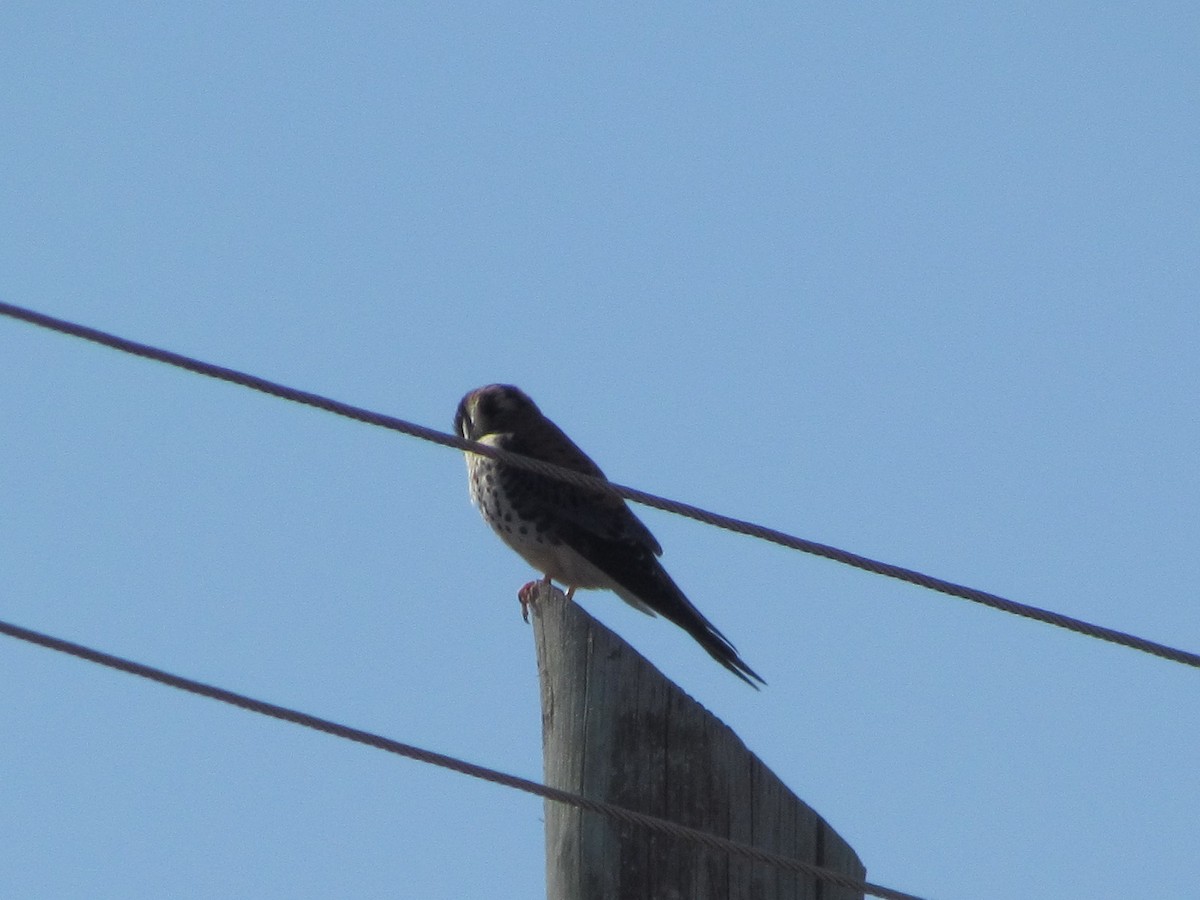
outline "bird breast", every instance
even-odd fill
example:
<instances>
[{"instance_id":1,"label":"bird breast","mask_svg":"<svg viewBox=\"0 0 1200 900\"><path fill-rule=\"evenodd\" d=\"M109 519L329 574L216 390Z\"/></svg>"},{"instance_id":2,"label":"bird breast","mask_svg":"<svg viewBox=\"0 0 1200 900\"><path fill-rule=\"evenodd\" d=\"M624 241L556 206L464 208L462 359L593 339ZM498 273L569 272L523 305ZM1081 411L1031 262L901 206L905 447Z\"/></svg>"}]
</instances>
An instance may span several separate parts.
<instances>
[{"instance_id":1,"label":"bird breast","mask_svg":"<svg viewBox=\"0 0 1200 900\"><path fill-rule=\"evenodd\" d=\"M567 586L587 589L615 587L611 579L566 543L556 528L552 509L544 509L542 515L534 516L524 514L513 504L503 485L514 474L509 470L501 478L501 465L495 461L475 454L467 454L467 462L471 498L484 519L503 541L538 571Z\"/></svg>"}]
</instances>

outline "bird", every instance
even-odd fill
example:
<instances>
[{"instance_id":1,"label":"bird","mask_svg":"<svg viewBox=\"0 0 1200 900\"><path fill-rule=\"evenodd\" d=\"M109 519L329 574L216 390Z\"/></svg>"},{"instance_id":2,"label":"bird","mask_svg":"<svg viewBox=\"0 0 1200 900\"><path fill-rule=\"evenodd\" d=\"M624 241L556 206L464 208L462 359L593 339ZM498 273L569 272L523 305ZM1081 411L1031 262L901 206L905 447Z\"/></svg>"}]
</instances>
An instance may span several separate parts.
<instances>
[{"instance_id":1,"label":"bird","mask_svg":"<svg viewBox=\"0 0 1200 900\"><path fill-rule=\"evenodd\" d=\"M742 660L733 644L696 608L661 565L662 546L620 496L600 489L581 487L465 450L470 495L485 521L505 543L545 577L540 580L548 586L554 580L566 586L569 601L577 589L607 589L638 610L653 616L661 615L687 632L712 658L755 689L766 682ZM490 384L468 392L460 402L453 422L460 437L607 481L601 469L519 388L506 384ZM520 594L524 608L527 592Z\"/></svg>"}]
</instances>

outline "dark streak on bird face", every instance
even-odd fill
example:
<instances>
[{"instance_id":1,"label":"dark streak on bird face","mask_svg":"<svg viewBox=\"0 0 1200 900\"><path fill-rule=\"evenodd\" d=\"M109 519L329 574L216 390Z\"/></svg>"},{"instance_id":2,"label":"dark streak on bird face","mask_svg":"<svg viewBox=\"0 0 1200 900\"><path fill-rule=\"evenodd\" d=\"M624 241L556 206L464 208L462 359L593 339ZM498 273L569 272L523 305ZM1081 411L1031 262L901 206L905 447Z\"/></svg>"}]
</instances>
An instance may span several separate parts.
<instances>
[{"instance_id":1,"label":"dark streak on bird face","mask_svg":"<svg viewBox=\"0 0 1200 900\"><path fill-rule=\"evenodd\" d=\"M471 429L468 411L468 401L471 395L467 395L460 403L457 408L454 420L454 427L456 432L463 438L469 440L473 439L470 433Z\"/></svg>"}]
</instances>

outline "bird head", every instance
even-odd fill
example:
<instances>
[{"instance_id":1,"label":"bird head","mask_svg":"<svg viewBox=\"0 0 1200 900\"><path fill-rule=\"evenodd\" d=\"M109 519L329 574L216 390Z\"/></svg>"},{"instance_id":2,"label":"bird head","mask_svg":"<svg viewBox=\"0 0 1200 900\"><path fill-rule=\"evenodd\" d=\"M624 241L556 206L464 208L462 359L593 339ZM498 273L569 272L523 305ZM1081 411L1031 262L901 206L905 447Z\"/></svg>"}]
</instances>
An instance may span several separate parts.
<instances>
[{"instance_id":1,"label":"bird head","mask_svg":"<svg viewBox=\"0 0 1200 900\"><path fill-rule=\"evenodd\" d=\"M455 431L465 439L477 441L488 435L515 432L523 422L542 417L539 409L527 395L515 386L502 384L492 384L470 391L460 402L455 417Z\"/></svg>"}]
</instances>

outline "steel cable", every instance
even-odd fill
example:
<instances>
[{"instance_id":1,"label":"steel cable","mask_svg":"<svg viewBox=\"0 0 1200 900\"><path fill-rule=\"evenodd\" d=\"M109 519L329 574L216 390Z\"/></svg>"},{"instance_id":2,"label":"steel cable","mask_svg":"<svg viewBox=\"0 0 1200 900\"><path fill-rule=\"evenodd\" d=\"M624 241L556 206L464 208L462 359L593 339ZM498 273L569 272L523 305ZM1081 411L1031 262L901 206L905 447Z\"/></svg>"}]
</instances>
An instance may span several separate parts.
<instances>
[{"instance_id":1,"label":"steel cable","mask_svg":"<svg viewBox=\"0 0 1200 900\"><path fill-rule=\"evenodd\" d=\"M728 530L952 596L1200 669L1200 655L1123 632L898 566L656 495L464 439L460 437L264 379L14 305L0 302L0 314L46 329L79 338L146 359L157 361L182 369L438 444L483 455L582 487L611 493L638 503Z\"/></svg>"},{"instance_id":2,"label":"steel cable","mask_svg":"<svg viewBox=\"0 0 1200 900\"><path fill-rule=\"evenodd\" d=\"M835 871L769 852L710 833L602 801L598 801L446 755L390 739L376 734L200 682L66 640L0 621L0 634L158 683L179 690L388 752L403 757L504 786L697 844L750 861L770 866L890 900L921 900L913 895L855 879Z\"/></svg>"}]
</instances>

